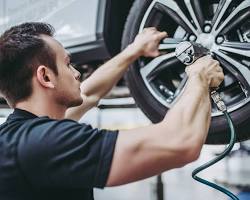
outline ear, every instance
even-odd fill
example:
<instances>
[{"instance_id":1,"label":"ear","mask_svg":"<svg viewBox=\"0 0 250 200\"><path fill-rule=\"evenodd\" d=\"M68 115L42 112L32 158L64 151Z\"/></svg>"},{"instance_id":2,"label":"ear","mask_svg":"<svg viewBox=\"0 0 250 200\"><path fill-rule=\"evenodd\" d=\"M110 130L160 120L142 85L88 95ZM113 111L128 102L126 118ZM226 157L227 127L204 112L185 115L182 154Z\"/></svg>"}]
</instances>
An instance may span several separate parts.
<instances>
[{"instance_id":1,"label":"ear","mask_svg":"<svg viewBox=\"0 0 250 200\"><path fill-rule=\"evenodd\" d=\"M49 88L55 88L55 86L53 82L53 77L55 76L53 72L47 67L42 65L38 67L36 73L37 79L40 84L44 87Z\"/></svg>"}]
</instances>

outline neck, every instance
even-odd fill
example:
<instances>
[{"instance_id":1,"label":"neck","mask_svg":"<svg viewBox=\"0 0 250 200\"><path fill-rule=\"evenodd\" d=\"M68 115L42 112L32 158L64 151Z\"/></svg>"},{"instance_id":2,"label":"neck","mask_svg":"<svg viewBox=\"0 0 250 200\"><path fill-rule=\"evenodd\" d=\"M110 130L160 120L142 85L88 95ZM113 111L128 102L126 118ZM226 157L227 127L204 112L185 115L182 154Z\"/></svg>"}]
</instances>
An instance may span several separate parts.
<instances>
[{"instance_id":1,"label":"neck","mask_svg":"<svg viewBox=\"0 0 250 200\"><path fill-rule=\"evenodd\" d=\"M19 108L20 109L25 110L34 114L40 117L43 116L47 116L52 119L62 119L65 117L65 113L67 109L67 107L59 105L48 99L36 99L33 97L34 98L30 98L27 100L23 101L16 104L15 108Z\"/></svg>"}]
</instances>

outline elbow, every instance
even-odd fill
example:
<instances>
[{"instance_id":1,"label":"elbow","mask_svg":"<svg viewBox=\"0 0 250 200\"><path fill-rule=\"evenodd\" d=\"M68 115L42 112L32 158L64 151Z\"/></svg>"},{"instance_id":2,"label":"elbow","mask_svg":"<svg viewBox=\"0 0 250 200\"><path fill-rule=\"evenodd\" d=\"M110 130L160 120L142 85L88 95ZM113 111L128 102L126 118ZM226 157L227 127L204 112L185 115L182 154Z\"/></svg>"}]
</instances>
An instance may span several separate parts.
<instances>
[{"instance_id":1,"label":"elbow","mask_svg":"<svg viewBox=\"0 0 250 200\"><path fill-rule=\"evenodd\" d=\"M184 138L184 142L183 139L180 143L181 149L180 157L181 155L180 167L182 167L189 163L196 161L199 158L200 154L203 144L203 142L198 138Z\"/></svg>"},{"instance_id":2,"label":"elbow","mask_svg":"<svg viewBox=\"0 0 250 200\"><path fill-rule=\"evenodd\" d=\"M85 104L89 105L91 107L95 107L99 104L101 97L100 97L97 95L93 95L87 96L86 94L82 94L83 102L84 100Z\"/></svg>"},{"instance_id":3,"label":"elbow","mask_svg":"<svg viewBox=\"0 0 250 200\"><path fill-rule=\"evenodd\" d=\"M181 160L180 158L179 163L177 167L183 167L188 164L195 161L199 158L200 154L200 149L192 148L194 147L189 147L182 151L183 153L180 154Z\"/></svg>"},{"instance_id":4,"label":"elbow","mask_svg":"<svg viewBox=\"0 0 250 200\"><path fill-rule=\"evenodd\" d=\"M185 157L186 157L185 161L186 163L190 163L195 161L199 158L201 150L201 147L195 144L192 145L194 146L190 146L188 150L186 152Z\"/></svg>"}]
</instances>

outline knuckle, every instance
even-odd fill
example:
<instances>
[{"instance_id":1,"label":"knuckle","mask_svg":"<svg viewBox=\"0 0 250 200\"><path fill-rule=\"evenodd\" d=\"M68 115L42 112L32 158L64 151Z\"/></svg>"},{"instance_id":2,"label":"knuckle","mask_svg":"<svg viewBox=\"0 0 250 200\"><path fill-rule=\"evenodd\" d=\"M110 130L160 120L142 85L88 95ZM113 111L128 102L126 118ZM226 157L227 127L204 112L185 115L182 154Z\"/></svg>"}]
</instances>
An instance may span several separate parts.
<instances>
[{"instance_id":1,"label":"knuckle","mask_svg":"<svg viewBox=\"0 0 250 200\"><path fill-rule=\"evenodd\" d=\"M161 32L167 35L168 33L165 31L163 31Z\"/></svg>"},{"instance_id":2,"label":"knuckle","mask_svg":"<svg viewBox=\"0 0 250 200\"><path fill-rule=\"evenodd\" d=\"M213 60L211 56L210 55L206 55L205 57L204 55L204 59L212 61Z\"/></svg>"},{"instance_id":3,"label":"knuckle","mask_svg":"<svg viewBox=\"0 0 250 200\"><path fill-rule=\"evenodd\" d=\"M158 35L154 34L156 35L153 35L153 39L156 40L158 40Z\"/></svg>"},{"instance_id":4,"label":"knuckle","mask_svg":"<svg viewBox=\"0 0 250 200\"><path fill-rule=\"evenodd\" d=\"M224 80L225 76L222 72L221 77L221 79Z\"/></svg>"},{"instance_id":5,"label":"knuckle","mask_svg":"<svg viewBox=\"0 0 250 200\"><path fill-rule=\"evenodd\" d=\"M189 73L190 69L189 67L186 67L185 70L186 73Z\"/></svg>"}]
</instances>

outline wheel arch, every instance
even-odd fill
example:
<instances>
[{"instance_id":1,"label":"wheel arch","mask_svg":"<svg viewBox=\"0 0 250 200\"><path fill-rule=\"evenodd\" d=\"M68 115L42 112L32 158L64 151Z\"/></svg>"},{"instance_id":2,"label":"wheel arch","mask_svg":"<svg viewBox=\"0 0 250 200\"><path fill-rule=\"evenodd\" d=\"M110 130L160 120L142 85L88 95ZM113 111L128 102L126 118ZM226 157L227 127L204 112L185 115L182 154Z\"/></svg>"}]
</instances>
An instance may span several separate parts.
<instances>
[{"instance_id":1,"label":"wheel arch","mask_svg":"<svg viewBox=\"0 0 250 200\"><path fill-rule=\"evenodd\" d=\"M105 43L107 46L108 51L111 57L115 55L120 52L121 48L121 44L122 36L126 20L130 10L135 0L128 0L124 1L118 0L107 0L106 7L105 19L104 24L104 35L103 35Z\"/></svg>"}]
</instances>

